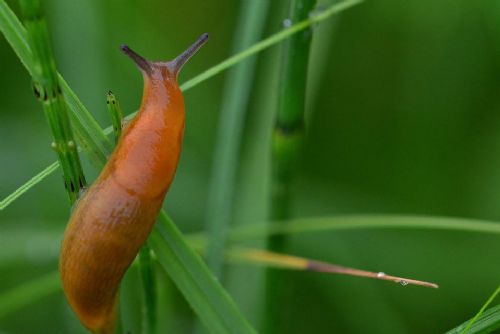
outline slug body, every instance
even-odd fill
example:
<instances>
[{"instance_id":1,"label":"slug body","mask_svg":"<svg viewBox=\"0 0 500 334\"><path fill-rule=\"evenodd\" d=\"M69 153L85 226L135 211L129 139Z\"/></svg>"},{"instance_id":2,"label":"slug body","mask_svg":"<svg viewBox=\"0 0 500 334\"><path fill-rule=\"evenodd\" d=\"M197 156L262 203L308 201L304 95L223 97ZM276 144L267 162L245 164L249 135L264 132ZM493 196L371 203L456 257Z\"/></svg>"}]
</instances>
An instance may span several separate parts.
<instances>
[{"instance_id":1,"label":"slug body","mask_svg":"<svg viewBox=\"0 0 500 334\"><path fill-rule=\"evenodd\" d=\"M64 290L69 303L84 326L94 333L113 333L115 325L118 290L124 274L150 233L174 176L180 156L185 120L183 96L177 83L177 75L181 67L199 48L208 37L205 33L193 46L171 62L148 62L124 45L121 49L134 60L144 75L144 89L140 111L131 123L126 127L115 149L98 178L77 203L73 211L63 239L59 266Z\"/></svg>"}]
</instances>

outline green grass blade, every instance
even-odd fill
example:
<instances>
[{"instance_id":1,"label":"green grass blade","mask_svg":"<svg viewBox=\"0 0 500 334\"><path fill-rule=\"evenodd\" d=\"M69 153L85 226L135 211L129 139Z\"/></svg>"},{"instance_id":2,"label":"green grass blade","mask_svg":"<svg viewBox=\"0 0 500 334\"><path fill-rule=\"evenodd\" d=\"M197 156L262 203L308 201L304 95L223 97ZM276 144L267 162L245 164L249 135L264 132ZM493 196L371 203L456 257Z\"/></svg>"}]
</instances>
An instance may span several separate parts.
<instances>
[{"instance_id":1,"label":"green grass blade","mask_svg":"<svg viewBox=\"0 0 500 334\"><path fill-rule=\"evenodd\" d=\"M352 215L324 217L300 218L289 220L286 224L278 223L255 223L234 227L229 230L228 239L231 242L238 242L266 238L271 235L313 233L332 231L344 231L375 229L404 229L435 230L456 231L480 233L495 234L500 234L500 224L496 222L491 221L444 217L414 216L382 215L370 215ZM197 248L204 247L206 242L207 235L203 233L189 235L189 239L192 245Z\"/></svg>"},{"instance_id":2,"label":"green grass blade","mask_svg":"<svg viewBox=\"0 0 500 334\"><path fill-rule=\"evenodd\" d=\"M34 186L40 182L46 177L50 175L53 172L60 166L58 160L50 165L33 177L28 181L20 187L10 194L0 202L0 211L1 211Z\"/></svg>"},{"instance_id":3,"label":"green grass blade","mask_svg":"<svg viewBox=\"0 0 500 334\"><path fill-rule=\"evenodd\" d=\"M157 307L156 292L156 282L154 274L153 265L151 254L151 251L148 245L143 245L140 250L138 258L139 268L143 289L142 288L143 293L142 322L142 330L143 334L156 333L156 311Z\"/></svg>"},{"instance_id":4,"label":"green grass blade","mask_svg":"<svg viewBox=\"0 0 500 334\"><path fill-rule=\"evenodd\" d=\"M4 293L0 294L0 319L5 317L34 302L61 290L61 287L59 277L59 273L55 271L23 284Z\"/></svg>"},{"instance_id":5,"label":"green grass blade","mask_svg":"<svg viewBox=\"0 0 500 334\"><path fill-rule=\"evenodd\" d=\"M256 58L251 58L233 67L228 73L225 84L219 121L211 174L205 224L211 236L206 258L210 268L219 278L221 274L227 229L230 224L239 154L239 150L243 134L243 126L255 70ZM253 44L260 39L264 25L269 5L268 1L249 1L240 3L239 17L233 40L233 49L235 53Z\"/></svg>"},{"instance_id":6,"label":"green grass blade","mask_svg":"<svg viewBox=\"0 0 500 334\"><path fill-rule=\"evenodd\" d=\"M499 328L500 328L500 305L498 305L485 312L486 309L493 301L500 292L500 284L493 293L488 299L478 312L473 318L448 332L445 334L468 334L489 333Z\"/></svg>"},{"instance_id":7,"label":"green grass blade","mask_svg":"<svg viewBox=\"0 0 500 334\"><path fill-rule=\"evenodd\" d=\"M492 295L491 295L485 303L474 317L470 321L467 325L467 327L463 330L461 334L465 334L468 333L473 324L474 324L483 313L486 308L490 305L499 293L500 291L500 285L499 285Z\"/></svg>"},{"instance_id":8,"label":"green grass blade","mask_svg":"<svg viewBox=\"0 0 500 334\"><path fill-rule=\"evenodd\" d=\"M484 334L491 333L500 328L500 305L497 305L489 309L488 309L478 317L477 317L472 325L468 330L467 334ZM473 319L472 319L465 322L459 326L445 333L446 334L462 334L468 325Z\"/></svg>"},{"instance_id":9,"label":"green grass blade","mask_svg":"<svg viewBox=\"0 0 500 334\"><path fill-rule=\"evenodd\" d=\"M227 59L181 85L182 91L189 90L206 80L235 65L243 60L276 44L296 33L301 31L359 3L364 0L348 0L335 4L307 19L277 33L255 44L249 48ZM61 76L59 76L60 82L68 104L71 110L79 115L71 113L72 123L78 140L96 167L99 160L105 158L111 150L111 142L104 136L112 132L111 126L102 131L99 126ZM17 18L3 0L0 0L0 29L26 68L31 72L31 53L27 45L23 45L25 31ZM31 188L50 174L46 174L35 183L28 184ZM132 113L124 118L130 120L136 113ZM92 145L83 144L90 141ZM72 122L74 117L78 122ZM86 137L80 140L81 135Z\"/></svg>"},{"instance_id":10,"label":"green grass blade","mask_svg":"<svg viewBox=\"0 0 500 334\"><path fill-rule=\"evenodd\" d=\"M210 332L215 333L256 333L241 314L230 297L210 272L199 256L188 245L175 225L165 213L161 212L160 219L150 237L149 242L155 253L159 262L173 280L198 315L200 319Z\"/></svg>"}]
</instances>

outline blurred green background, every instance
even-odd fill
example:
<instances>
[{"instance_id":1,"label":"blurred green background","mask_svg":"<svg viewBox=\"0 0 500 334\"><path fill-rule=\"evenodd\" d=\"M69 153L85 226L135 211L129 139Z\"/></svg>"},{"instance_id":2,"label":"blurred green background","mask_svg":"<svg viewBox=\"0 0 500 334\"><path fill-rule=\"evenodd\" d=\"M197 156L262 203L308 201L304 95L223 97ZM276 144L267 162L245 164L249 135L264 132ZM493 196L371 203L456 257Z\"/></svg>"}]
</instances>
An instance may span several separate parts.
<instances>
[{"instance_id":1,"label":"blurred green background","mask_svg":"<svg viewBox=\"0 0 500 334\"><path fill-rule=\"evenodd\" d=\"M307 139L295 190L294 215L300 217L361 213L386 213L460 217L500 220L500 3L494 1L434 0L380 0L364 2L315 28L309 76ZM378 281L313 273L290 272L284 284L295 284L293 303L282 307L291 310L290 333L440 333L472 317L500 281L499 236L460 232L400 230L357 230L353 231L313 233L293 236L287 252L343 265L433 281L441 285L439 290L400 286ZM139 108L143 82L138 71L117 47L124 42L150 59L172 59L202 32L210 32L211 42L182 70L181 83L229 56L240 3L249 0L139 0L46 0L45 7L59 70L103 127L110 124L106 110L106 91L113 90L127 114ZM57 268L58 242L68 217L67 197L58 171L0 213L0 293ZM56 159L42 109L32 95L29 76L4 38L0 35L0 172L0 199L4 197ZM164 206L183 232L189 233L203 229L211 164L225 75L219 75L185 93L187 121L181 164ZM233 224L261 222L266 218L270 136L276 100L279 46L260 53L243 135ZM0 333L81 333L81 329L60 292L0 319ZM261 298L262 268L240 264L228 267L224 283L251 322L258 327L262 309ZM165 311L162 331L176 333L193 331L193 315L175 288L168 284L160 293ZM265 37L279 30L285 17L284 1L270 0ZM36 231L53 232L50 247ZM93 179L97 173L86 163L87 179ZM6 2L19 14L17 0ZM125 284L134 285L133 272Z\"/></svg>"}]
</instances>

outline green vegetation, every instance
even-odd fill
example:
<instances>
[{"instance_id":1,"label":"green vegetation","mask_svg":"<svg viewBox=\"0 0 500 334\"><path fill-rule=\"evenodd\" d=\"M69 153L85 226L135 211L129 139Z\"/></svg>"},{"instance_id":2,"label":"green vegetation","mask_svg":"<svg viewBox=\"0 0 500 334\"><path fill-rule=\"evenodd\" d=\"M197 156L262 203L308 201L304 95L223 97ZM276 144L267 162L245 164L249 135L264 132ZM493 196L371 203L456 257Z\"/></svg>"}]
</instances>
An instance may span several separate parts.
<instances>
[{"instance_id":1,"label":"green vegetation","mask_svg":"<svg viewBox=\"0 0 500 334\"><path fill-rule=\"evenodd\" d=\"M117 48L125 41L153 59L169 59L205 30L212 35L207 47L191 61L181 76L187 111L185 144L177 176L152 235L127 274L121 291L122 329L137 333L190 333L199 320L210 333L286 332L393 333L457 333L488 333L500 328L500 310L495 303L500 274L495 255L500 251L499 156L500 128L496 83L500 29L497 4L443 1L438 3L346 0L304 1L216 2L193 1L176 2L164 1L115 3L111 1L66 2L57 0L43 2L46 19L40 14L38 0L0 1L0 57L2 61L0 123L2 163L0 185L0 333L33 333L34 328L51 333L84 333L61 293L57 272L58 247L70 210L58 168L67 182L85 183L78 155L90 184L112 151L111 133L118 138L123 116L129 120L138 108L143 82ZM307 269L311 263L322 271L356 268L439 283L437 290L359 278L283 269ZM51 127L47 126L30 86L32 80L40 90L62 91L43 105ZM113 95L107 95L112 128L103 97L111 88L120 99L121 112ZM270 238L272 249L283 254L261 253ZM196 252L207 252L210 270ZM55 163L51 141L55 141L59 160ZM68 187L70 200L76 199L76 187ZM253 262L274 268L255 267Z\"/></svg>"}]
</instances>

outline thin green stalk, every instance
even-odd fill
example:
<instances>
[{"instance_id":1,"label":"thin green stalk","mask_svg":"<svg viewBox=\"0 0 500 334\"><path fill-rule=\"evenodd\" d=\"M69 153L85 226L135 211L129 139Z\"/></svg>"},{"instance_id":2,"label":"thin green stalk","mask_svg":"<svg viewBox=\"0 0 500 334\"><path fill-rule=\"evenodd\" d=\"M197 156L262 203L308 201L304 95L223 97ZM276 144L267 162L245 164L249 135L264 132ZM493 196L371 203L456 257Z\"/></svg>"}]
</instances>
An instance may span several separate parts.
<instances>
[{"instance_id":1,"label":"thin green stalk","mask_svg":"<svg viewBox=\"0 0 500 334\"><path fill-rule=\"evenodd\" d=\"M156 292L156 282L154 274L150 247L146 244L142 246L142 247L139 253L139 270L143 287L142 292L143 290L142 327L142 334L151 334L156 332L156 311L157 307Z\"/></svg>"},{"instance_id":2,"label":"thin green stalk","mask_svg":"<svg viewBox=\"0 0 500 334\"><path fill-rule=\"evenodd\" d=\"M96 121L76 95L71 89L61 75L57 74L59 84L67 104L72 112L68 114L77 142L81 145L85 152L89 157L91 162L96 166L99 160L105 158L111 151L111 143L106 136ZM28 45L27 31L16 16L5 2L5 0L0 0L0 30L32 77L34 77L37 70L34 61L32 51Z\"/></svg>"},{"instance_id":3,"label":"thin green stalk","mask_svg":"<svg viewBox=\"0 0 500 334\"><path fill-rule=\"evenodd\" d=\"M224 250L227 230L230 223L232 210L239 149L243 133L243 125L253 79L256 62L256 58L251 58L233 67L227 75L222 100L222 106L219 118L219 122L212 168L207 206L206 225L210 235L210 243L207 253L207 261L212 271L216 276L221 277ZM269 5L268 1L257 0L241 2L239 17L233 40L233 52L237 53L258 41L261 37Z\"/></svg>"},{"instance_id":4,"label":"thin green stalk","mask_svg":"<svg viewBox=\"0 0 500 334\"><path fill-rule=\"evenodd\" d=\"M107 95L107 108L112 122L112 126L115 139L115 144L117 144L122 132L123 113L118 101L113 93L110 90Z\"/></svg>"},{"instance_id":5,"label":"thin green stalk","mask_svg":"<svg viewBox=\"0 0 500 334\"><path fill-rule=\"evenodd\" d=\"M181 85L182 91L186 91L194 87L247 58L272 46L293 35L338 13L362 2L364 0L347 0L332 5L323 11L319 12L307 19L277 33L257 43L243 51L229 58L205 71ZM103 131L99 126L64 80L60 77L61 85L69 106L73 112L70 116L78 140L96 167L100 159L104 158L111 150L111 145L105 135L112 133L112 127L107 128ZM31 52L25 43L24 34L24 29L4 0L0 0L0 29L22 62L31 74L32 71ZM0 202L0 209L3 209L32 187L49 175L39 172L36 182L26 183L19 188L24 188L23 192L14 191L9 197L9 203L5 199ZM124 118L129 119L136 115L132 113ZM77 126L82 130L81 134L76 130ZM92 142L92 145L83 145L87 142ZM78 118L74 123L73 118ZM80 140L80 136L85 137ZM18 195L13 197L14 193Z\"/></svg>"},{"instance_id":6,"label":"thin green stalk","mask_svg":"<svg viewBox=\"0 0 500 334\"><path fill-rule=\"evenodd\" d=\"M278 105L272 140L271 161L270 220L285 220L291 217L291 209L292 183L302 149L304 133L304 127L307 74L312 33L312 29L308 28L287 40L282 47L282 60L281 75L278 97ZM290 321L288 312L289 308L283 308L282 304L288 304L293 294L293 284L282 284L286 279L287 272L277 271L271 269L266 272L266 293L264 312L264 333L286 332ZM284 21L284 25L290 25L294 22L300 22L308 18L309 14L315 6L316 0L289 0L289 17ZM280 253L284 248L286 240L284 235L270 237L268 241L268 249Z\"/></svg>"},{"instance_id":7,"label":"thin green stalk","mask_svg":"<svg viewBox=\"0 0 500 334\"><path fill-rule=\"evenodd\" d=\"M279 89L277 113L273 132L272 147L272 167L270 220L285 220L291 216L291 185L301 151L304 133L304 120L308 63L312 32L310 28L293 36L283 44L282 53L281 79ZM307 17L314 7L316 0L291 0L289 18L285 22L301 21ZM269 245L270 249L281 248L278 244L281 240L272 237Z\"/></svg>"},{"instance_id":8,"label":"thin green stalk","mask_svg":"<svg viewBox=\"0 0 500 334\"><path fill-rule=\"evenodd\" d=\"M500 284L493 293L488 299L475 316L468 322L466 326L460 333L460 334L464 334L471 333L471 329L472 327L478 320L484 312L485 310L493 301L500 292ZM500 321L499 320L498 325L500 325ZM490 329L493 330L493 328Z\"/></svg>"},{"instance_id":9,"label":"thin green stalk","mask_svg":"<svg viewBox=\"0 0 500 334\"><path fill-rule=\"evenodd\" d=\"M165 212L161 210L159 220L149 238L149 243L154 250L161 264L198 315L201 321L211 333L256 333L241 314L228 293L222 288L198 255L187 243L178 229Z\"/></svg>"},{"instance_id":10,"label":"thin green stalk","mask_svg":"<svg viewBox=\"0 0 500 334\"><path fill-rule=\"evenodd\" d=\"M493 333L500 328L500 305L497 305L489 309L488 309L478 317L476 319L473 325L469 329L468 334L484 334ZM445 333L446 334L462 334L465 327L470 323L472 319L465 322L459 326Z\"/></svg>"},{"instance_id":11,"label":"thin green stalk","mask_svg":"<svg viewBox=\"0 0 500 334\"><path fill-rule=\"evenodd\" d=\"M52 147L56 151L63 170L64 184L72 204L78 199L80 189L84 187L86 183L69 120L66 103L64 98L57 74L55 62L50 43L47 27L39 0L21 0L20 4L25 18L25 24L27 32L28 42L33 54L33 87L35 95L42 105L52 133L53 139Z\"/></svg>"},{"instance_id":12,"label":"thin green stalk","mask_svg":"<svg viewBox=\"0 0 500 334\"><path fill-rule=\"evenodd\" d=\"M354 215L299 218L289 220L285 222L261 223L257 222L234 227L229 230L228 237L228 241L232 243L246 241L257 240L275 235L294 235L306 233L316 233L338 231L343 231L393 229L443 230L444 231L456 231L500 235L500 224L497 222L480 220L444 217L412 216L382 215L378 214L370 215ZM207 236L205 232L198 234L191 234L188 239L193 247L198 248L204 247L207 241Z\"/></svg>"},{"instance_id":13,"label":"thin green stalk","mask_svg":"<svg viewBox=\"0 0 500 334\"><path fill-rule=\"evenodd\" d=\"M23 194L40 182L46 177L54 172L60 166L58 161L56 161L37 174L24 184L20 187L10 194L0 202L0 211L8 206Z\"/></svg>"}]
</instances>

